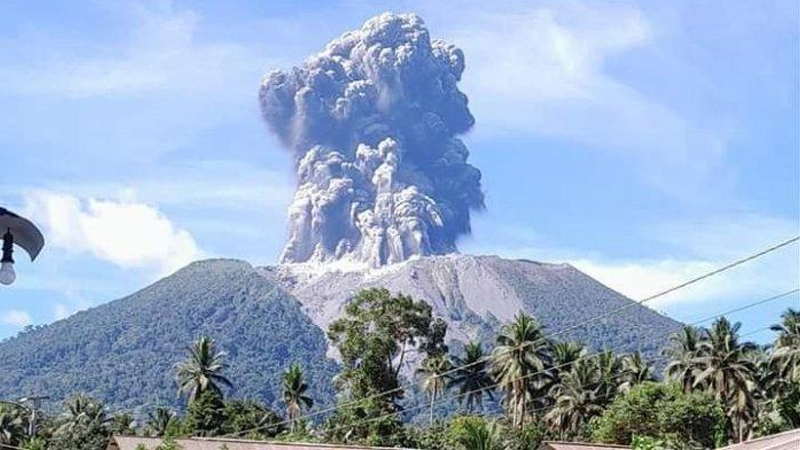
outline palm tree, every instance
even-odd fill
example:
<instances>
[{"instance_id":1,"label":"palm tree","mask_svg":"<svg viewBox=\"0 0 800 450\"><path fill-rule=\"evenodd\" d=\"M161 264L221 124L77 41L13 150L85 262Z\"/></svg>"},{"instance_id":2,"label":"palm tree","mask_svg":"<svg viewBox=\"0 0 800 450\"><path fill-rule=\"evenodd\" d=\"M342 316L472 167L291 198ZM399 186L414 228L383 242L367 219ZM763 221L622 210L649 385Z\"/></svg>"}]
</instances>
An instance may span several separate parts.
<instances>
[{"instance_id":1,"label":"palm tree","mask_svg":"<svg viewBox=\"0 0 800 450\"><path fill-rule=\"evenodd\" d=\"M631 388L643 382L656 380L652 374L652 367L648 362L643 360L641 355L638 351L631 354L624 355L621 360L622 366L621 383L619 383L619 390L623 393L630 391Z\"/></svg>"},{"instance_id":2,"label":"palm tree","mask_svg":"<svg viewBox=\"0 0 800 450\"><path fill-rule=\"evenodd\" d=\"M483 421L477 422L471 420L464 423L463 429L462 433L458 436L458 441L464 450L499 450L502 448L501 443L501 439L496 424Z\"/></svg>"},{"instance_id":3,"label":"palm tree","mask_svg":"<svg viewBox=\"0 0 800 450\"><path fill-rule=\"evenodd\" d=\"M774 352L772 357L779 379L784 383L796 383L800 382L800 311L790 308L781 315L782 322L771 327L772 330L778 333L774 345Z\"/></svg>"},{"instance_id":4,"label":"palm tree","mask_svg":"<svg viewBox=\"0 0 800 450\"><path fill-rule=\"evenodd\" d=\"M577 342L564 341L554 342L551 350L552 354L552 363L554 372L564 372L569 371L573 363L577 360L584 357L587 352L586 348L581 344Z\"/></svg>"},{"instance_id":5,"label":"palm tree","mask_svg":"<svg viewBox=\"0 0 800 450\"><path fill-rule=\"evenodd\" d=\"M550 363L549 344L544 337L543 330L530 315L522 313L515 317L514 321L504 326L500 334L497 338L497 344L492 355L494 372L501 389L505 392L504 402L512 414L514 425L521 428L525 420L527 404L532 400L534 391L543 387L548 375L546 369Z\"/></svg>"},{"instance_id":6,"label":"palm tree","mask_svg":"<svg viewBox=\"0 0 800 450\"><path fill-rule=\"evenodd\" d=\"M437 355L426 358L423 362L422 366L417 371L424 376L423 388L428 394L430 398L430 410L429 423L433 424L434 408L435 402L439 394L444 393L448 386L451 378L449 375L453 367L449 358L445 355Z\"/></svg>"},{"instance_id":7,"label":"palm tree","mask_svg":"<svg viewBox=\"0 0 800 450\"><path fill-rule=\"evenodd\" d=\"M665 369L665 378L680 382L684 392L688 393L693 389L696 378L700 370L696 359L699 354L700 343L704 336L701 330L691 325L684 325L681 331L670 336L669 341L669 346L664 350L663 355L671 358Z\"/></svg>"},{"instance_id":8,"label":"palm tree","mask_svg":"<svg viewBox=\"0 0 800 450\"><path fill-rule=\"evenodd\" d=\"M293 364L283 373L283 400L286 405L288 418L291 420L291 431L295 430L296 421L300 416L303 404L310 409L313 405L313 399L306 395L308 388L308 384L304 381L301 367L297 364Z\"/></svg>"},{"instance_id":9,"label":"palm tree","mask_svg":"<svg viewBox=\"0 0 800 450\"><path fill-rule=\"evenodd\" d=\"M79 394L68 399L65 404L66 408L61 417L69 422L76 422L81 420L98 425L105 426L109 424L113 419L107 415L104 405L100 402L83 394Z\"/></svg>"},{"instance_id":10,"label":"palm tree","mask_svg":"<svg viewBox=\"0 0 800 450\"><path fill-rule=\"evenodd\" d=\"M581 344L577 342L563 341L558 341L553 343L551 350L551 366L549 371L551 376L547 388L549 394L553 387L561 382L561 374L568 372L577 360L584 358L587 354L587 349ZM547 405L551 405L553 400L549 395Z\"/></svg>"},{"instance_id":11,"label":"palm tree","mask_svg":"<svg viewBox=\"0 0 800 450\"><path fill-rule=\"evenodd\" d=\"M464 357L454 357L455 366L458 367L451 380L451 384L457 387L459 392L458 397L460 403L466 402L467 409L472 410L473 405L482 406L483 396L488 396L490 400L493 400L493 395L492 388L494 381L488 371L488 362L480 342L476 341L470 343L464 348Z\"/></svg>"},{"instance_id":12,"label":"palm tree","mask_svg":"<svg viewBox=\"0 0 800 450\"><path fill-rule=\"evenodd\" d=\"M150 412L148 415L147 427L151 436L160 437L165 435L175 418L175 414L169 407L163 406L159 406L155 410Z\"/></svg>"},{"instance_id":13,"label":"palm tree","mask_svg":"<svg viewBox=\"0 0 800 450\"><path fill-rule=\"evenodd\" d=\"M16 409L3 405L0 408L0 444L11 445L18 445L25 439L26 435L25 428L22 417Z\"/></svg>"},{"instance_id":14,"label":"palm tree","mask_svg":"<svg viewBox=\"0 0 800 450\"><path fill-rule=\"evenodd\" d=\"M135 429L133 416L126 412L124 412L113 416L111 423L111 430L112 434L119 435L131 435L135 434Z\"/></svg>"},{"instance_id":15,"label":"palm tree","mask_svg":"<svg viewBox=\"0 0 800 450\"><path fill-rule=\"evenodd\" d=\"M748 431L748 422L754 413L755 405L753 394L756 370L751 359L747 358L747 353L757 349L753 343L739 343L738 338L738 330L742 324L738 323L732 325L725 317L716 320L708 334L708 338L701 341L699 347L699 355L695 358L701 369L694 383L694 387L702 387L714 394L726 408L726 412L732 423L739 443L743 440Z\"/></svg>"},{"instance_id":16,"label":"palm tree","mask_svg":"<svg viewBox=\"0 0 800 450\"><path fill-rule=\"evenodd\" d=\"M204 336L188 348L189 358L177 366L177 375L179 386L179 393L188 395L188 400L192 403L202 392L211 391L222 397L220 384L232 388L232 384L222 373L227 366L224 362L225 353L217 350L214 340Z\"/></svg>"},{"instance_id":17,"label":"palm tree","mask_svg":"<svg viewBox=\"0 0 800 450\"><path fill-rule=\"evenodd\" d=\"M585 359L575 360L569 371L562 372L558 383L551 388L550 394L555 403L545 416L545 420L554 428L560 432L562 439L575 437L579 435L591 418L602 413L605 401L598 395L601 382L600 367L595 361Z\"/></svg>"},{"instance_id":18,"label":"palm tree","mask_svg":"<svg viewBox=\"0 0 800 450\"><path fill-rule=\"evenodd\" d=\"M595 365L597 372L597 392L598 398L603 405L610 404L618 393L622 391L623 379L622 381L623 368L622 361L612 351L606 351L596 355L588 360Z\"/></svg>"}]
</instances>

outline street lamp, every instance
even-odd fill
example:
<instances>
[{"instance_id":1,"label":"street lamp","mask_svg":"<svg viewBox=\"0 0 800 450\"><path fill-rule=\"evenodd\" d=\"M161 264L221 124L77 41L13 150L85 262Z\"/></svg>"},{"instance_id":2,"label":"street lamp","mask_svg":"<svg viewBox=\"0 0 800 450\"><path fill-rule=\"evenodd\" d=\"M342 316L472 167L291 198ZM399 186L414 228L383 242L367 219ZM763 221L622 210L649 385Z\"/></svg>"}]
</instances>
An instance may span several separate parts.
<instances>
[{"instance_id":1,"label":"street lamp","mask_svg":"<svg viewBox=\"0 0 800 450\"><path fill-rule=\"evenodd\" d=\"M33 261L38 255L44 245L44 238L42 234L32 222L4 208L0 207L0 231L5 230L3 235L2 254L0 261L0 284L9 285L15 281L16 277L13 258L14 244L16 244L25 250Z\"/></svg>"}]
</instances>

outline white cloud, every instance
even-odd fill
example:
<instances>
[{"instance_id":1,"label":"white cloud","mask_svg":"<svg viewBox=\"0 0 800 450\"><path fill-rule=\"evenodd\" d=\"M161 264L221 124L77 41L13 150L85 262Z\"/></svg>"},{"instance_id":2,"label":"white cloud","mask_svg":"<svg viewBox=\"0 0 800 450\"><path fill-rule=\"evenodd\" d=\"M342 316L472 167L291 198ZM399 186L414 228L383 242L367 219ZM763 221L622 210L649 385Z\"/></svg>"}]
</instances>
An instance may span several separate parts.
<instances>
[{"instance_id":1,"label":"white cloud","mask_svg":"<svg viewBox=\"0 0 800 450\"><path fill-rule=\"evenodd\" d=\"M649 306L656 308L674 305L696 303L710 303L732 299L749 297L753 300L785 292L798 287L796 277L798 270L798 252L796 243L793 248L784 249L745 264L648 302ZM568 261L573 265L604 284L633 299L640 300L651 296L729 264L732 260L642 260L626 261L581 259ZM764 248L751 248L746 252L740 253L740 258Z\"/></svg>"},{"instance_id":2,"label":"white cloud","mask_svg":"<svg viewBox=\"0 0 800 450\"><path fill-rule=\"evenodd\" d=\"M22 66L0 68L8 90L35 95L58 94L77 98L86 97L139 94L143 92L164 90L209 96L218 91L229 93L238 87L252 91L265 65L272 61L242 45L224 42L205 42L198 38L202 18L190 9L175 9L170 2L146 5L138 3L111 5L114 10L107 13L112 17L122 16L133 24L122 45L117 42L81 42L72 44L83 50L80 54L70 54L70 49L63 53L60 45L36 48L37 41L16 44L36 49L36 58L28 60Z\"/></svg>"},{"instance_id":3,"label":"white cloud","mask_svg":"<svg viewBox=\"0 0 800 450\"><path fill-rule=\"evenodd\" d=\"M69 317L79 311L87 309L92 305L84 300L79 301L74 301L69 304L60 302L55 304L52 309L52 316L54 321L62 320Z\"/></svg>"},{"instance_id":4,"label":"white cloud","mask_svg":"<svg viewBox=\"0 0 800 450\"><path fill-rule=\"evenodd\" d=\"M73 311L66 305L62 303L58 303L54 305L53 310L54 319L57 320L65 319L71 315Z\"/></svg>"},{"instance_id":5,"label":"white cloud","mask_svg":"<svg viewBox=\"0 0 800 450\"><path fill-rule=\"evenodd\" d=\"M20 327L24 327L33 324L33 320L31 316L28 312L21 310L16 309L12 309L0 314L0 323Z\"/></svg>"},{"instance_id":6,"label":"white cloud","mask_svg":"<svg viewBox=\"0 0 800 450\"><path fill-rule=\"evenodd\" d=\"M630 297L640 299L693 278L760 251L798 235L796 220L752 214L741 214L733 216L721 216L684 223L673 223L655 228L648 240L652 242L663 242L673 249L669 252L681 258L628 260L600 259L578 259L571 262L577 267ZM787 291L799 286L797 275L800 271L800 245L794 243L691 286L652 301L652 305L659 306L683 303L710 302L736 297L751 297L755 299Z\"/></svg>"},{"instance_id":7,"label":"white cloud","mask_svg":"<svg viewBox=\"0 0 800 450\"><path fill-rule=\"evenodd\" d=\"M635 7L604 4L590 4L574 1L510 12L478 10L467 16L477 18L455 26L450 39L463 48L467 57L468 68L464 75L464 89L470 96L471 106L476 116L478 133L500 134L518 132L575 143L591 148L617 153L636 162L649 182L665 191L686 196L714 169L726 146L726 132L719 127L707 128L643 93L609 70L610 63L628 53L657 44L662 31Z\"/></svg>"},{"instance_id":8,"label":"white cloud","mask_svg":"<svg viewBox=\"0 0 800 450\"><path fill-rule=\"evenodd\" d=\"M643 299L774 245L797 235L797 221L789 218L764 216L755 214L740 214L729 216L717 216L689 222L674 222L651 227L644 236L631 236L644 246L654 246L659 248L656 256L620 257L585 250L556 247L537 234L518 227L499 226L491 228L498 230L499 243L473 246L473 251L512 257L569 263L609 287L635 300ZM735 298L750 297L754 300L799 287L797 275L800 271L800 245L793 243L774 252L647 303L656 309L668 306L715 302Z\"/></svg>"},{"instance_id":9,"label":"white cloud","mask_svg":"<svg viewBox=\"0 0 800 450\"><path fill-rule=\"evenodd\" d=\"M189 232L174 225L166 216L153 206L126 200L105 200L93 198L83 199L74 196L47 191L32 191L25 194L25 213L44 227L48 245L73 253L86 253L124 268L141 268L156 271L161 274L170 272L202 256L202 252Z\"/></svg>"}]
</instances>

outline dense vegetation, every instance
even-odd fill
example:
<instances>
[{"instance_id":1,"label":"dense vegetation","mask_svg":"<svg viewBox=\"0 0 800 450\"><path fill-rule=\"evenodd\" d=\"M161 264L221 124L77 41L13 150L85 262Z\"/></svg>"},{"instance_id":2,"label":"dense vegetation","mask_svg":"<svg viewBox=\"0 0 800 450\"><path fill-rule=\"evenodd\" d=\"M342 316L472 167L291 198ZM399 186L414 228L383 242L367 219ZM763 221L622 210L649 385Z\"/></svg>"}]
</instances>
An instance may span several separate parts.
<instances>
[{"instance_id":1,"label":"dense vegetation","mask_svg":"<svg viewBox=\"0 0 800 450\"><path fill-rule=\"evenodd\" d=\"M259 399L274 409L281 405L280 374L294 362L303 362L309 394L319 408L332 405L334 392L330 381L338 371L336 363L328 358L325 332L313 323L294 297L282 289L303 285L301 279L290 282L273 277L245 262L219 259L196 262L170 276L127 297L88 310L49 325L30 329L0 344L0 398L17 398L34 395L51 396L45 406L55 409L74 392L83 392L103 402L108 408L129 410L138 418L158 405L183 410L172 374L175 362L182 358L186 344L203 335L213 336L218 347L228 353L228 376L235 381L231 395ZM470 311L461 296L486 299L484 303L502 308L506 300L525 309L551 331L627 305L633 306L589 327L578 327L560 338L580 341L593 350L606 348L622 352L638 349L647 357L656 356L665 336L680 328L680 324L618 294L571 267L462 255L457 258L426 258L403 267L400 284L392 284L389 275L368 282L388 282L392 292L416 292L415 300L428 300L436 309L432 313L450 324L448 337L469 335L478 338L487 352L494 344L494 336L502 324L490 314L482 316ZM358 290L363 277L330 272L310 294L325 299L333 290L349 297ZM427 396L421 387L409 390L401 401L401 406L413 406ZM455 401L435 404L435 414L452 412L457 406ZM466 342L448 341L455 355L459 355ZM310 310L330 307L328 302L306 304ZM415 422L429 421L429 412L421 411ZM499 404L487 399L488 406L498 410ZM447 308L442 310L442 294Z\"/></svg>"},{"instance_id":2,"label":"dense vegetation","mask_svg":"<svg viewBox=\"0 0 800 450\"><path fill-rule=\"evenodd\" d=\"M314 398L306 383L306 360L282 370L276 389L282 390L282 408L278 412L257 401L231 398L238 380L231 375L226 356L209 337L196 340L172 371L187 407L183 415L165 406L151 410L144 423L134 423L128 412L109 413L100 402L79 393L65 402L62 415L45 418L35 438L26 433L27 416L21 408L0 408L0 442L26 449L101 450L109 433L174 437L194 435L220 435L279 440L377 444L427 449L498 450L536 449L542 439L566 439L631 444L636 448L707 448L800 426L800 312L789 309L774 328L776 339L768 348L739 340L739 325L720 317L707 329L688 326L672 337L663 357L667 360L663 381L656 381L651 362L636 354L616 355L610 352L590 352L578 343L551 341L535 319L522 313L503 327L491 352L472 342L454 356L444 343L445 324L432 317L429 305L378 288L360 292L341 317L331 325L329 337L342 356L342 368L335 380L338 406L330 415L314 414ZM429 398L414 407L404 406L407 385L402 376L403 363L414 356L419 362L415 379ZM447 417L435 414L435 404L454 398L459 402L459 411ZM425 425L407 423L408 413L421 409L430 412ZM504 408L496 413L485 408L485 400L496 395ZM176 449L174 441L167 439L160 450Z\"/></svg>"},{"instance_id":3,"label":"dense vegetation","mask_svg":"<svg viewBox=\"0 0 800 450\"><path fill-rule=\"evenodd\" d=\"M84 392L112 408L128 410L138 417L159 405L182 409L174 378L174 365L185 356L186 345L204 335L213 336L217 346L228 353L226 375L236 382L230 394L245 398L257 398L274 408L281 403L280 374L294 362L302 360L310 393L320 405L330 404L334 394L329 382L338 369L336 363L326 357L327 347L324 332L312 323L302 311L298 302L246 263L226 260L212 260L195 263L132 295L77 314L67 319L24 333L0 345L0 399L46 394L57 404L68 398L72 392Z\"/></svg>"}]
</instances>

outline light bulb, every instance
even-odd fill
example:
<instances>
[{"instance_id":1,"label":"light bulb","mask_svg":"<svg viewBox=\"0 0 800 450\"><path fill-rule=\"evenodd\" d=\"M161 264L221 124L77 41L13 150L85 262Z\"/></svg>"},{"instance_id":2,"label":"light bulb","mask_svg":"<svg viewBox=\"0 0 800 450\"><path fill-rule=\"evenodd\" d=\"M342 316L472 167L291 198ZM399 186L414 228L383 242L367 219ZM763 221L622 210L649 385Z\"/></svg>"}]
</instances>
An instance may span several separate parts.
<instances>
[{"instance_id":1,"label":"light bulb","mask_svg":"<svg viewBox=\"0 0 800 450\"><path fill-rule=\"evenodd\" d=\"M4 285L8 285L12 284L15 280L16 276L13 265L13 262L3 262L0 265L0 283Z\"/></svg>"}]
</instances>

